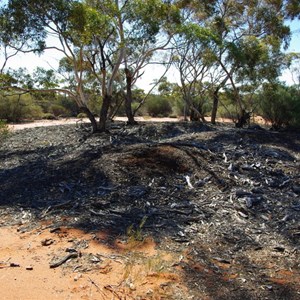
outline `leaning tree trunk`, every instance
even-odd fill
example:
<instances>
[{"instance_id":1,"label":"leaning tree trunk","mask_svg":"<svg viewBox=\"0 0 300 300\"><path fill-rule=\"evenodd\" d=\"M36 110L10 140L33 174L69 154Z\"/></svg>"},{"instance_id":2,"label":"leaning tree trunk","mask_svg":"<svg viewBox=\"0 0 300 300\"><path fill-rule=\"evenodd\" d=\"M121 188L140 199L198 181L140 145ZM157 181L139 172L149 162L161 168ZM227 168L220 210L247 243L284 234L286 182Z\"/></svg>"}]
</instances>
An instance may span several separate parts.
<instances>
[{"instance_id":1,"label":"leaning tree trunk","mask_svg":"<svg viewBox=\"0 0 300 300\"><path fill-rule=\"evenodd\" d=\"M193 104L191 105L190 106L190 121L197 122L201 121L199 120L201 119L204 124L205 120L204 116L200 110L201 109L196 109Z\"/></svg>"},{"instance_id":2,"label":"leaning tree trunk","mask_svg":"<svg viewBox=\"0 0 300 300\"><path fill-rule=\"evenodd\" d=\"M107 94L105 94L103 98L103 101L100 112L99 130L101 132L105 132L106 130L106 124L109 107L109 106L111 102L112 96Z\"/></svg>"},{"instance_id":3,"label":"leaning tree trunk","mask_svg":"<svg viewBox=\"0 0 300 300\"><path fill-rule=\"evenodd\" d=\"M126 67L125 71L126 77L126 92L125 103L125 107L126 113L128 120L127 124L130 125L135 125L138 123L134 120L134 116L132 110L132 76L130 71Z\"/></svg>"},{"instance_id":4,"label":"leaning tree trunk","mask_svg":"<svg viewBox=\"0 0 300 300\"><path fill-rule=\"evenodd\" d=\"M211 122L212 124L216 124L216 119L218 107L219 99L219 89L216 89L213 94L213 104L211 116Z\"/></svg>"},{"instance_id":5,"label":"leaning tree trunk","mask_svg":"<svg viewBox=\"0 0 300 300\"><path fill-rule=\"evenodd\" d=\"M85 106L80 106L82 107L79 107L80 112L81 112L85 114L86 114L90 121L92 126L92 132L94 133L98 131L97 121L96 120L93 114L89 109L89 108Z\"/></svg>"}]
</instances>

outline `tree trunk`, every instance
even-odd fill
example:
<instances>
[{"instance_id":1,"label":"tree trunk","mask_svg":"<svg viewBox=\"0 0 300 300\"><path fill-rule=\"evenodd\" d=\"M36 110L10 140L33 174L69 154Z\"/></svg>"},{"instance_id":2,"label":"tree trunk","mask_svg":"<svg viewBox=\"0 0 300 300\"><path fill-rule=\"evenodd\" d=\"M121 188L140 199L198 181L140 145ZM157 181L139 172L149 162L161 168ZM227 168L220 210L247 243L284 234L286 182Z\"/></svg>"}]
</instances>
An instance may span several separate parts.
<instances>
[{"instance_id":1,"label":"tree trunk","mask_svg":"<svg viewBox=\"0 0 300 300\"><path fill-rule=\"evenodd\" d=\"M134 116L132 110L132 76L130 71L126 67L125 71L126 77L126 92L125 103L125 107L126 113L128 120L127 124L130 125L135 125L138 123L134 120Z\"/></svg>"},{"instance_id":2,"label":"tree trunk","mask_svg":"<svg viewBox=\"0 0 300 300\"><path fill-rule=\"evenodd\" d=\"M81 106L80 108L79 106L79 109L81 112L86 114L90 121L92 126L92 132L94 133L98 131L98 128L96 120L93 114L89 109L89 108L85 106Z\"/></svg>"},{"instance_id":3,"label":"tree trunk","mask_svg":"<svg viewBox=\"0 0 300 300\"><path fill-rule=\"evenodd\" d=\"M239 115L237 123L234 125L238 128L242 128L246 125L248 124L249 127L250 123L250 118L251 114L248 112L247 112L243 109L242 108L242 113L240 114Z\"/></svg>"},{"instance_id":4,"label":"tree trunk","mask_svg":"<svg viewBox=\"0 0 300 300\"><path fill-rule=\"evenodd\" d=\"M219 89L216 89L213 94L213 106L211 116L211 122L212 124L216 124L216 117L218 108L219 98Z\"/></svg>"},{"instance_id":5,"label":"tree trunk","mask_svg":"<svg viewBox=\"0 0 300 300\"><path fill-rule=\"evenodd\" d=\"M106 132L106 124L108 112L112 97L111 95L105 94L103 98L103 101L100 112L99 130L101 132Z\"/></svg>"},{"instance_id":6,"label":"tree trunk","mask_svg":"<svg viewBox=\"0 0 300 300\"><path fill-rule=\"evenodd\" d=\"M184 103L184 121L187 122L188 121L187 116L188 106L186 100Z\"/></svg>"},{"instance_id":7,"label":"tree trunk","mask_svg":"<svg viewBox=\"0 0 300 300\"><path fill-rule=\"evenodd\" d=\"M196 110L191 109L190 112L190 121L195 122L196 122L200 121L200 117L199 116L195 111Z\"/></svg>"}]
</instances>

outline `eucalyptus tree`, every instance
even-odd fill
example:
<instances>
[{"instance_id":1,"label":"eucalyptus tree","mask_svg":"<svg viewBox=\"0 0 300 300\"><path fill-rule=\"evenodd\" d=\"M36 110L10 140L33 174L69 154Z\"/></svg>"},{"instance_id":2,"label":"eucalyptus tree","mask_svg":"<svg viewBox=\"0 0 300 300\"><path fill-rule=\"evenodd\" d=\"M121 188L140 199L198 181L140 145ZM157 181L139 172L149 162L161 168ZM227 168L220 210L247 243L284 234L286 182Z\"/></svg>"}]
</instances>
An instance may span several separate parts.
<instances>
[{"instance_id":1,"label":"eucalyptus tree","mask_svg":"<svg viewBox=\"0 0 300 300\"><path fill-rule=\"evenodd\" d=\"M213 67L217 64L219 72L223 76L218 75L219 80L215 95L213 113L215 119L216 108L218 101L217 94L225 84L230 83L237 106L239 116L242 117L245 110L240 91L243 84L260 79L261 81L276 77L279 73L280 51L282 44L287 45L290 33L289 29L284 23L284 19L286 15L286 1L272 1L242 0L235 1L229 0L218 0L205 4L195 1L183 1L192 16L187 19L194 30L194 36L205 28L214 34L206 35L211 39L206 50L210 52L210 56L214 62ZM275 63L269 63L273 60Z\"/></svg>"},{"instance_id":2,"label":"eucalyptus tree","mask_svg":"<svg viewBox=\"0 0 300 300\"><path fill-rule=\"evenodd\" d=\"M88 108L84 84L84 78L86 70L83 55L84 48L88 39L84 31L85 19L80 18L82 15L82 10L81 3L77 1L71 1L55 0L50 2L27 0L10 0L4 11L5 15L9 16L9 30L6 31L6 34L12 33L12 43L18 40L27 41L28 46L33 50L34 46L31 41L36 41L37 46L36 49L40 52L45 51L50 48L46 44L46 39L49 35L54 36L57 40L57 45L51 47L63 55L71 64L76 82L76 86L73 90L63 88L47 89L51 92L55 91L67 94L75 100L80 110L84 111L88 116L92 124L94 132L97 130L97 124L95 118ZM18 25L15 29L15 24L20 24ZM97 18L95 22L99 21Z\"/></svg>"},{"instance_id":3,"label":"eucalyptus tree","mask_svg":"<svg viewBox=\"0 0 300 300\"><path fill-rule=\"evenodd\" d=\"M287 45L290 33L289 29L284 23L284 11L279 1L241 1L220 0L217 4L211 18L212 27L219 32L219 54L217 58L218 63L223 72L225 72L232 87L234 96L238 107L238 113L240 120L235 124L243 126L240 122L244 117L245 109L240 91L243 84L251 82L255 83L260 82L278 77L280 64L280 49L282 44Z\"/></svg>"},{"instance_id":4,"label":"eucalyptus tree","mask_svg":"<svg viewBox=\"0 0 300 300\"><path fill-rule=\"evenodd\" d=\"M7 10L7 6L6 3L0 3L0 83L1 87L11 84L14 80L8 73L8 64L9 60L15 56L20 52L36 52L40 53L44 43L40 42L43 35L44 34L40 33L35 37L33 37L33 30L28 28L25 29L25 24L30 24L30 28L34 23L35 25L35 20L21 19L17 22L10 22L10 15Z\"/></svg>"},{"instance_id":5,"label":"eucalyptus tree","mask_svg":"<svg viewBox=\"0 0 300 300\"><path fill-rule=\"evenodd\" d=\"M228 78L218 64L218 55L223 52L220 48L222 37L219 31L214 28L211 17L215 12L215 7L219 1L179 1L178 5L180 8L183 21L180 29L174 37L173 42L175 46L176 57L174 63L179 72L181 85L181 90L186 109L190 109L191 117L202 118L204 121L204 116L202 110L204 96L214 88L214 99L218 99L218 92L225 84ZM217 105L214 105L215 109L213 109L212 115L216 115L216 109ZM215 117L211 116L214 123Z\"/></svg>"},{"instance_id":6,"label":"eucalyptus tree","mask_svg":"<svg viewBox=\"0 0 300 300\"><path fill-rule=\"evenodd\" d=\"M198 120L201 118L204 122L204 115L202 110L203 106L203 96L206 88L204 82L208 80L210 74L210 70L215 63L210 54L210 40L212 36L212 32L204 28L196 28L190 24L186 26L182 27L182 32L174 37L172 41L175 49L174 62L175 67L179 70L181 91L185 109L184 110L184 116L186 120L187 109L189 110L191 120Z\"/></svg>"},{"instance_id":7,"label":"eucalyptus tree","mask_svg":"<svg viewBox=\"0 0 300 300\"><path fill-rule=\"evenodd\" d=\"M78 104L88 115L92 123L94 131L105 131L108 110L112 100L116 78L120 75L120 67L124 66L127 88L126 106L130 122L134 122L130 107L132 85L139 76L139 72L154 52L162 48L163 43L157 44L156 37L161 30L161 26L170 23L167 18L171 15L170 10L171 5L160 0L151 0L146 2L138 0L129 1L111 0L93 1L95 0L77 1L56 0L49 2L29 0L10 0L6 12L10 14L12 20L30 20L27 27L24 23L24 29L16 34L23 37L27 28L33 36L38 33L41 37L39 40L42 50L46 50L45 37L51 35L55 35L60 43L55 49L62 53L72 67L76 84L75 91L70 92ZM91 78L91 74L98 83L102 98L102 104L100 112L99 125L87 107L86 86L87 77Z\"/></svg>"},{"instance_id":8,"label":"eucalyptus tree","mask_svg":"<svg viewBox=\"0 0 300 300\"><path fill-rule=\"evenodd\" d=\"M126 89L125 106L129 124L135 124L134 113L131 108L132 98L132 88L138 79L143 76L144 68L151 64L158 63L165 65L166 69L170 64L171 55L169 53L167 60L170 62L155 61L159 54L170 50L169 45L171 38L175 31L177 26L180 22L180 17L178 8L169 1L153 0L147 1L135 0L125 7L124 6L123 17L124 34L123 39L125 46L125 52L123 64L126 81ZM163 60L167 59L165 55Z\"/></svg>"},{"instance_id":9,"label":"eucalyptus tree","mask_svg":"<svg viewBox=\"0 0 300 300\"><path fill-rule=\"evenodd\" d=\"M45 39L47 35L55 36L59 42L56 48L58 52L62 53L69 68L73 73L73 90L69 90L68 94L74 98L78 105L89 117L93 127L93 131L106 131L106 121L108 109L111 101L113 89L113 84L124 56L124 44L122 40L123 31L120 13L122 9L121 4L122 1L71 1L57 0L49 2L28 0L10 0L6 12L10 14L12 20L16 22L17 19L24 20L35 20L34 24L28 23L29 29L33 36L40 34L41 36L40 42L45 44ZM98 125L87 105L87 97L86 90L87 78L91 80L91 73L98 84L102 98L102 104L100 112L100 121ZM24 30L17 33L23 38L27 27L24 23ZM43 44L43 50L47 50L47 46Z\"/></svg>"}]
</instances>

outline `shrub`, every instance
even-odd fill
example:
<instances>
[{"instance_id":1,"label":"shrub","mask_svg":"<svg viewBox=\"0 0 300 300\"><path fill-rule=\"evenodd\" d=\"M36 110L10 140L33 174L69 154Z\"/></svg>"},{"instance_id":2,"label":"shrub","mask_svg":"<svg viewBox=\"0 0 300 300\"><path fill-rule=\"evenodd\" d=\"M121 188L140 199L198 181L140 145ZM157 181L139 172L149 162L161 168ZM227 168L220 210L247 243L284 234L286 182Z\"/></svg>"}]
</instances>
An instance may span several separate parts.
<instances>
[{"instance_id":1,"label":"shrub","mask_svg":"<svg viewBox=\"0 0 300 300\"><path fill-rule=\"evenodd\" d=\"M237 109L235 105L233 104L228 104L230 105L223 106L219 106L218 111L218 116L222 118L234 120L237 119L238 115L237 114Z\"/></svg>"},{"instance_id":2,"label":"shrub","mask_svg":"<svg viewBox=\"0 0 300 300\"><path fill-rule=\"evenodd\" d=\"M57 104L52 104L49 109L49 112L53 114L53 115L57 117L60 116L67 116L68 114L68 112L66 108L61 105Z\"/></svg>"},{"instance_id":3,"label":"shrub","mask_svg":"<svg viewBox=\"0 0 300 300\"><path fill-rule=\"evenodd\" d=\"M87 115L84 113L79 113L77 116L77 118L82 119L83 118L87 118Z\"/></svg>"},{"instance_id":4,"label":"shrub","mask_svg":"<svg viewBox=\"0 0 300 300\"><path fill-rule=\"evenodd\" d=\"M51 113L44 113L42 117L42 119L49 120L55 120L58 118L56 117Z\"/></svg>"},{"instance_id":5,"label":"shrub","mask_svg":"<svg viewBox=\"0 0 300 300\"><path fill-rule=\"evenodd\" d=\"M136 111L135 116L143 116L147 114L147 109L145 105L143 105ZM133 112L139 107L140 103L136 102L133 102L132 105L132 110Z\"/></svg>"},{"instance_id":6,"label":"shrub","mask_svg":"<svg viewBox=\"0 0 300 300\"><path fill-rule=\"evenodd\" d=\"M61 105L62 106L66 109L67 113L67 117L68 116L72 117L71 116L75 117L78 113L79 111L78 107L76 103L72 98L64 97L59 97L58 100L57 104Z\"/></svg>"},{"instance_id":7,"label":"shrub","mask_svg":"<svg viewBox=\"0 0 300 300\"><path fill-rule=\"evenodd\" d=\"M169 102L165 97L156 95L151 95L147 100L146 104L146 108L149 115L153 117L165 117L169 116L172 112L172 108Z\"/></svg>"},{"instance_id":8,"label":"shrub","mask_svg":"<svg viewBox=\"0 0 300 300\"><path fill-rule=\"evenodd\" d=\"M274 129L278 129L284 127L300 127L300 93L296 88L284 86L283 84L264 84L262 91L257 95L260 106L261 113L262 117L271 123Z\"/></svg>"},{"instance_id":9,"label":"shrub","mask_svg":"<svg viewBox=\"0 0 300 300\"><path fill-rule=\"evenodd\" d=\"M40 106L36 105L30 95L23 95L21 96L16 95L10 96L5 97L0 95L0 119L5 119L9 122L18 122L25 119L36 119L41 118L42 114L42 110Z\"/></svg>"},{"instance_id":10,"label":"shrub","mask_svg":"<svg viewBox=\"0 0 300 300\"><path fill-rule=\"evenodd\" d=\"M0 118L0 141L7 137L10 131L8 126L6 120L1 120Z\"/></svg>"}]
</instances>

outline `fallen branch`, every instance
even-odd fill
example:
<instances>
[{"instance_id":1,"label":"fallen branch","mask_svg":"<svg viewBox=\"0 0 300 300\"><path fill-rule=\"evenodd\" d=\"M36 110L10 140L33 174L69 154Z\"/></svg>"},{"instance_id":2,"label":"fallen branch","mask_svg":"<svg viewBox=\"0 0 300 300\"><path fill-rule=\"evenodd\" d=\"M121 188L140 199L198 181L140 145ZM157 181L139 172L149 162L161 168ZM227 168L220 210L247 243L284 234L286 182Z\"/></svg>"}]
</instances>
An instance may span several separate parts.
<instances>
[{"instance_id":1,"label":"fallen branch","mask_svg":"<svg viewBox=\"0 0 300 300\"><path fill-rule=\"evenodd\" d=\"M55 263L50 264L50 268L54 268L58 267L68 261L69 259L76 258L78 257L78 253L71 253L66 256L62 258L62 259Z\"/></svg>"}]
</instances>

